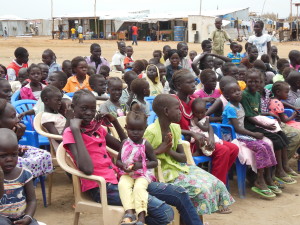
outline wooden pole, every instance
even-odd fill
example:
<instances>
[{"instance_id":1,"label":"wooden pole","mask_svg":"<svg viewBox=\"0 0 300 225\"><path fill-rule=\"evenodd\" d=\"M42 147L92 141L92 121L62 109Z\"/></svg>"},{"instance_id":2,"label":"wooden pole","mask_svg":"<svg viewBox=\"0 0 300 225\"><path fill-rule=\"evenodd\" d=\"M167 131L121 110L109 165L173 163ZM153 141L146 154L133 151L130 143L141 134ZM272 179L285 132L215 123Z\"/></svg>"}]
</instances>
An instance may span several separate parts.
<instances>
[{"instance_id":1,"label":"wooden pole","mask_svg":"<svg viewBox=\"0 0 300 225\"><path fill-rule=\"evenodd\" d=\"M54 23L53 10L53 0L51 0L51 11L52 25L52 39L54 39Z\"/></svg>"},{"instance_id":2,"label":"wooden pole","mask_svg":"<svg viewBox=\"0 0 300 225\"><path fill-rule=\"evenodd\" d=\"M97 20L96 15L96 6L97 0L95 0L94 3L94 13L95 27L95 32L97 36L98 37L99 37L98 30Z\"/></svg>"}]
</instances>

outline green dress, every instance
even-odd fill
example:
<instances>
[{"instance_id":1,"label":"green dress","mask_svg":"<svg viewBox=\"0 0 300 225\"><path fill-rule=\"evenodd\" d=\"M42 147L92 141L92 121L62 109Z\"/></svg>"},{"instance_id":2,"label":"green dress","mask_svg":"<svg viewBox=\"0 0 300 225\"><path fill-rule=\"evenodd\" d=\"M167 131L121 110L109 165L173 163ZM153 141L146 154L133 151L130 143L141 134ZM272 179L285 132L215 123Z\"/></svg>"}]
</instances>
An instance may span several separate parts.
<instances>
[{"instance_id":1,"label":"green dress","mask_svg":"<svg viewBox=\"0 0 300 225\"><path fill-rule=\"evenodd\" d=\"M180 163L175 160L168 154L163 153L156 156L160 160L164 178L166 182L182 187L186 189L199 215L210 214L216 211L221 207L226 207L230 205L235 201L227 190L225 185L221 181L211 174L194 165L189 165L185 163ZM158 119L154 123L147 127L144 136L155 150L162 142L162 137L160 125ZM170 128L173 138L172 150L176 151L178 145L181 144L181 127L177 124L171 124Z\"/></svg>"}]
</instances>

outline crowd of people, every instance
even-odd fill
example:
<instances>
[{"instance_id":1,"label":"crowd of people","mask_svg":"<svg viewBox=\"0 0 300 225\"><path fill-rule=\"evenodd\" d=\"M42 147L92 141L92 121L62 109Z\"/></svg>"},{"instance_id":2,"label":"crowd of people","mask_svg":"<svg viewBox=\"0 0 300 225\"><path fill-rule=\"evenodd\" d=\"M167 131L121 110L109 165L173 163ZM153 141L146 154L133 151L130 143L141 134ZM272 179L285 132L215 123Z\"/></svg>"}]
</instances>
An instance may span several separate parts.
<instances>
[{"instance_id":1,"label":"crowd of people","mask_svg":"<svg viewBox=\"0 0 300 225\"><path fill-rule=\"evenodd\" d=\"M217 212L224 214L232 213L230 206L234 201L226 186L229 171L236 160L250 167L247 178L252 190L257 196L272 199L283 192L284 186L296 183L298 175L289 165L289 159L298 157L297 151L300 146L300 124L299 120L300 94L300 51L291 50L287 59L278 57L278 49L270 43L270 36L263 34L264 22L256 21L254 28L255 34L250 36L243 52L243 46L233 41L222 27L222 20L216 19L215 23L216 29L209 38L201 43L202 52L198 54L195 50L190 50L187 43L179 42L175 50L166 44L162 50L155 50L151 59L133 59L134 49L123 42L117 42L118 49L110 62L101 56L101 46L95 43L90 46L90 56L85 57L79 56L63 61L62 66L57 63L55 53L49 48L42 53L41 63L28 65L29 55L28 50L20 46L14 51L15 58L7 67L0 65L0 193L0 224L37 224L34 215L36 204L32 179L52 172L53 168L50 153L45 150L17 144L27 127L20 122L24 116L42 113L41 124L50 133L63 136L62 143L81 172L101 176L107 181L107 198L110 205L123 205L125 213L120 224L169 224L174 215L171 205L178 209L183 225L201 225L200 216ZM189 165L183 148L183 140L190 142L191 155L196 156L211 156L212 163L210 173L197 165ZM20 99L37 100L34 108L18 115L10 102L14 92L19 92ZM88 193L94 201L101 202L99 188L97 182L81 179L81 190ZM222 129L222 136L215 136L211 122L233 126L237 138L226 128ZM158 159L163 173L164 183L159 182L153 171L158 165ZM119 154L115 165L105 146L115 149ZM231 51L224 57L224 44L226 40L230 42ZM114 126L119 136L115 138L105 127ZM126 127L121 127L117 118L126 115ZM154 113L157 118L152 124L147 124L147 118ZM289 117L285 113L285 107L294 111ZM52 139L52 144L56 150L60 143ZM146 100L147 96L154 96L153 104ZM111 74L122 74L122 79Z\"/></svg>"}]
</instances>

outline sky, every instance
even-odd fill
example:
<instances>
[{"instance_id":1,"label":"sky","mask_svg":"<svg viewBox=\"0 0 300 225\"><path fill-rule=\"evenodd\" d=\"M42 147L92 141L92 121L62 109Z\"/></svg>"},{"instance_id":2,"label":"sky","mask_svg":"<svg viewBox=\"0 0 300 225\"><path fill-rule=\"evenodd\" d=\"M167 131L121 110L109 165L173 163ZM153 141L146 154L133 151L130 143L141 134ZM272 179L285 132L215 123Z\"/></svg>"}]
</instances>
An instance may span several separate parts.
<instances>
[{"instance_id":1,"label":"sky","mask_svg":"<svg viewBox=\"0 0 300 225\"><path fill-rule=\"evenodd\" d=\"M178 0L126 0L128 1L120 0L96 0L97 4L97 11L111 11L116 10L135 11L149 9L152 13L180 12L184 8L185 11L200 11L200 0L188 0L184 1ZM231 8L243 8L250 7L250 12L254 12L261 13L265 2L263 13L271 12L278 13L279 18L283 18L288 17L290 9L290 0L202 0L202 10L230 9ZM5 1L5 4L1 4L0 11L0 17L4 15L15 15L24 18L34 18L36 19L51 18L51 0L0 0L1 1ZM95 0L53 0L53 11L54 16L60 16L67 13L94 12L94 4ZM296 13L296 9L294 6L293 9L294 14Z\"/></svg>"}]
</instances>

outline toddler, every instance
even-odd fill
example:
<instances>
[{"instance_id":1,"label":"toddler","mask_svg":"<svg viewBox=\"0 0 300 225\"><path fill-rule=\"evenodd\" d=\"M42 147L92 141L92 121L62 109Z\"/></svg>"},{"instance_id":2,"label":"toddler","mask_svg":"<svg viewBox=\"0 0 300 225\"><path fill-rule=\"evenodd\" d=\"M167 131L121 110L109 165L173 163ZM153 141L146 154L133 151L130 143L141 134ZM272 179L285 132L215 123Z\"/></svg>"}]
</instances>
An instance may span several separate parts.
<instances>
[{"instance_id":1,"label":"toddler","mask_svg":"<svg viewBox=\"0 0 300 225\"><path fill-rule=\"evenodd\" d=\"M238 51L240 48L238 44L239 43L233 42L230 44L230 48L232 52L228 53L227 57L231 59L231 62L238 66L239 64L240 66L240 63L242 59L242 58L239 52Z\"/></svg>"}]
</instances>

